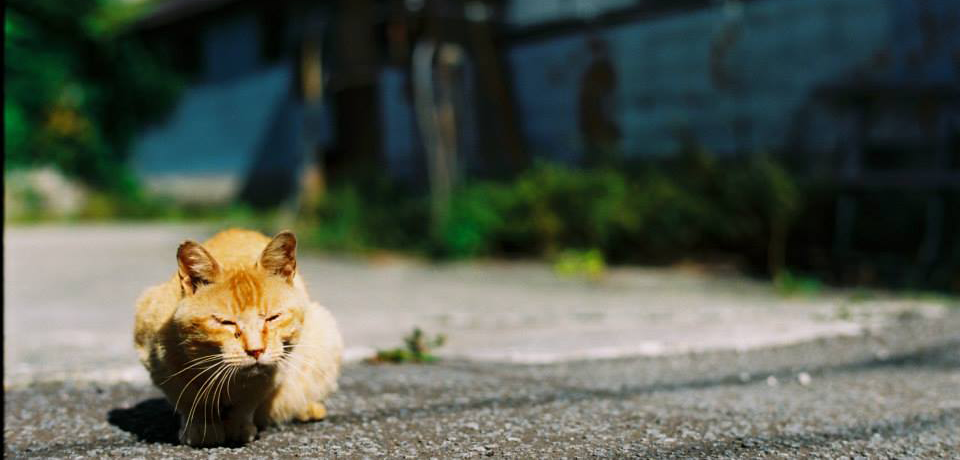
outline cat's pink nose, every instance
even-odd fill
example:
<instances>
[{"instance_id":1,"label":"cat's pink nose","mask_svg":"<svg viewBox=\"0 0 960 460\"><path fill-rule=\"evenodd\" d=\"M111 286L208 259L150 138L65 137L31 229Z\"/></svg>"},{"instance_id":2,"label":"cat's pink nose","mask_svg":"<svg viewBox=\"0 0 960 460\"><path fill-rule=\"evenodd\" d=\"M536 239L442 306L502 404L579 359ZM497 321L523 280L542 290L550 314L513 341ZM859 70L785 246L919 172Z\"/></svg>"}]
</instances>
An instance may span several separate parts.
<instances>
[{"instance_id":1,"label":"cat's pink nose","mask_svg":"<svg viewBox=\"0 0 960 460\"><path fill-rule=\"evenodd\" d=\"M246 353L256 359L262 354L264 350L263 348L259 348L260 349L248 349L247 348Z\"/></svg>"}]
</instances>

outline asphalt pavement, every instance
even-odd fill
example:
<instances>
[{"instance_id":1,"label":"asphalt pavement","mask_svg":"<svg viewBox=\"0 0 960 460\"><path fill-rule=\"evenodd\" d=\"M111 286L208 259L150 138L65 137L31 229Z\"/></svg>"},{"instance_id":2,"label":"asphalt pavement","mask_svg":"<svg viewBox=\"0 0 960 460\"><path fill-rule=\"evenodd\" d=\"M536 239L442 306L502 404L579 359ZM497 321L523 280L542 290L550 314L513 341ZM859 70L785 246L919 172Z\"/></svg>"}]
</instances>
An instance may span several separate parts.
<instances>
[{"instance_id":1,"label":"asphalt pavement","mask_svg":"<svg viewBox=\"0 0 960 460\"><path fill-rule=\"evenodd\" d=\"M303 253L301 266L311 290L339 319L354 359L346 365L326 421L270 428L248 447L196 449L176 444L177 417L136 363L130 342L133 299L144 286L170 276L171 249L183 238L203 239L210 230L192 227L110 226L21 228L5 231L4 453L7 458L465 458L476 457L515 458L960 458L960 310L950 300L857 295L827 291L811 297L783 298L761 282L682 270L616 269L600 284L558 278L542 265L492 263L433 266L415 262L339 260ZM415 324L451 337L439 364L371 365L356 360L374 349L395 344Z\"/></svg>"},{"instance_id":2,"label":"asphalt pavement","mask_svg":"<svg viewBox=\"0 0 960 460\"><path fill-rule=\"evenodd\" d=\"M907 317L883 333L820 340L803 344L744 352L715 352L658 357L581 361L541 365L504 364L448 360L434 365L347 365L340 390L330 401L328 420L269 429L248 447L195 449L176 444L177 418L149 384L50 382L5 392L5 458L45 457L66 458L470 458L487 456L501 458L708 458L958 458L960 447L960 314L952 313L938 321Z\"/></svg>"}]
</instances>

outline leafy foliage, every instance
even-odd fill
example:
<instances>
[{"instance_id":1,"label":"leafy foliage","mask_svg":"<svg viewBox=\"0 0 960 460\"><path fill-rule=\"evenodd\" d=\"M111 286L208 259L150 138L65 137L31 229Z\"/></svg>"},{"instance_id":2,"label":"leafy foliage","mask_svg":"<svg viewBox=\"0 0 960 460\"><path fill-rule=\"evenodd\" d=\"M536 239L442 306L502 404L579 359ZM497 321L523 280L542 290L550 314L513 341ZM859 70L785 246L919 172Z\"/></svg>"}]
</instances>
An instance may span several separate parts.
<instances>
[{"instance_id":1,"label":"leafy foliage","mask_svg":"<svg viewBox=\"0 0 960 460\"><path fill-rule=\"evenodd\" d=\"M683 157L674 163L646 164L626 171L610 169L578 170L550 164L540 164L510 183L481 183L467 186L456 195L442 240L436 242L441 254L456 257L484 254L528 255L553 258L570 249L599 251L601 258L619 262L663 262L701 253L729 251L767 262L773 272L782 265L787 231L800 209L800 191L784 170L762 156L744 163L721 165L705 160L704 156Z\"/></svg>"},{"instance_id":2,"label":"leafy foliage","mask_svg":"<svg viewBox=\"0 0 960 460\"><path fill-rule=\"evenodd\" d=\"M426 201L412 196L384 182L368 183L363 187L349 184L340 186L325 193L315 207L302 211L298 224L300 233L304 235L306 243L317 248L336 251L363 252L374 249L400 249L417 252L426 250L424 235L427 230L428 209Z\"/></svg>"},{"instance_id":3,"label":"leafy foliage","mask_svg":"<svg viewBox=\"0 0 960 460\"><path fill-rule=\"evenodd\" d=\"M823 287L821 282L815 278L796 274L789 270L782 270L774 277L774 285L778 293L784 296L812 296L821 292Z\"/></svg>"},{"instance_id":4,"label":"leafy foliage","mask_svg":"<svg viewBox=\"0 0 960 460\"><path fill-rule=\"evenodd\" d=\"M180 80L131 36L121 35L122 28L134 14L135 4L113 0L70 1L45 0L12 0L6 3L5 28L5 130L6 168L45 165L53 165L99 189L121 192L137 193L136 182L122 164L137 128L164 115L169 108L180 86Z\"/></svg>"},{"instance_id":5,"label":"leafy foliage","mask_svg":"<svg viewBox=\"0 0 960 460\"><path fill-rule=\"evenodd\" d=\"M553 260L559 272L598 278L607 262L661 263L713 253L736 254L775 274L782 268L788 231L801 207L799 190L787 173L774 162L762 156L743 162L721 164L708 160L706 154L691 154L672 162L647 163L630 168L576 169L555 164L540 163L509 182L484 181L467 184L453 194L447 219L438 234L431 238L427 200L387 186L358 188L347 186L330 191L304 221L304 232L314 247L355 251L383 248L419 252L450 259L484 256L538 257Z\"/></svg>"}]
</instances>

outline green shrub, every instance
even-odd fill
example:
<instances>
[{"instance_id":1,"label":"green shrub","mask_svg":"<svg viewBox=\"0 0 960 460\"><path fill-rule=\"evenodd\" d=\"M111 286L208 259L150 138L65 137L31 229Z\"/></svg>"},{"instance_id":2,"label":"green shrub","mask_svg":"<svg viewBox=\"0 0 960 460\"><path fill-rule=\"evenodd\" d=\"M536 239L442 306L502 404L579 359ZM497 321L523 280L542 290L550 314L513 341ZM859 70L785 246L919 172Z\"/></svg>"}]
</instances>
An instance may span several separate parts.
<instances>
[{"instance_id":1,"label":"green shrub","mask_svg":"<svg viewBox=\"0 0 960 460\"><path fill-rule=\"evenodd\" d=\"M817 279L812 277L799 275L785 269L779 271L774 277L774 285L777 291L784 296L810 296L818 294L822 289L822 283Z\"/></svg>"},{"instance_id":2,"label":"green shrub","mask_svg":"<svg viewBox=\"0 0 960 460\"><path fill-rule=\"evenodd\" d=\"M616 236L610 245L603 246L613 260L628 261L642 260L655 262L666 260L688 252L699 246L705 237L705 230L716 223L718 211L705 198L689 190L683 183L659 171L646 171L633 180L625 212L618 221Z\"/></svg>"},{"instance_id":3,"label":"green shrub","mask_svg":"<svg viewBox=\"0 0 960 460\"><path fill-rule=\"evenodd\" d=\"M507 187L494 184L480 184L462 190L452 197L447 219L442 226L441 239L437 252L451 258L466 258L490 253L493 249L492 245L496 239L495 233L500 232L509 225L505 221L514 199Z\"/></svg>"},{"instance_id":4,"label":"green shrub","mask_svg":"<svg viewBox=\"0 0 960 460\"><path fill-rule=\"evenodd\" d=\"M163 117L171 109L182 80L133 37L121 33L145 2L121 2L102 0L71 2L47 0L12 0L5 5L5 96L4 101L5 169L55 166L66 174L80 179L93 188L123 195L131 189L124 163L131 141L140 128ZM93 214L105 212L105 208L97 208Z\"/></svg>"},{"instance_id":5,"label":"green shrub","mask_svg":"<svg viewBox=\"0 0 960 460\"><path fill-rule=\"evenodd\" d=\"M455 192L441 240L436 242L440 247L439 252L447 256L460 257L496 253L550 256L565 248L599 246L613 234L615 224L623 214L627 191L627 182L625 176L609 171L581 171L550 164L540 164L510 183L485 182L468 185Z\"/></svg>"},{"instance_id":6,"label":"green shrub","mask_svg":"<svg viewBox=\"0 0 960 460\"><path fill-rule=\"evenodd\" d=\"M719 227L722 243L735 245L751 253L754 258L765 257L768 271L773 274L781 270L785 262L786 242L789 230L800 211L801 199L799 188L784 169L762 155L750 161L745 168L732 170L720 177L719 206L728 214Z\"/></svg>"},{"instance_id":7,"label":"green shrub","mask_svg":"<svg viewBox=\"0 0 960 460\"><path fill-rule=\"evenodd\" d=\"M361 251L371 247L367 234L373 231L365 224L364 219L367 212L365 204L355 189L351 188L345 188L333 191L324 196L315 212L308 221L307 243L320 249L331 250Z\"/></svg>"},{"instance_id":8,"label":"green shrub","mask_svg":"<svg viewBox=\"0 0 960 460\"><path fill-rule=\"evenodd\" d=\"M541 162L510 181L478 181L465 184L454 191L446 219L436 233L430 232L428 197L412 195L380 182L362 188L340 187L328 193L305 220L312 245L326 249L364 251L377 247L435 254L442 258L464 258L482 256L518 256L546 258L557 262L558 272L601 272L606 262L662 263L719 252L740 255L774 274L783 266L787 233L800 208L800 192L788 174L765 156L725 163L713 161L700 149L672 160L621 168L580 169ZM564 252L580 248L593 248L589 251Z\"/></svg>"},{"instance_id":9,"label":"green shrub","mask_svg":"<svg viewBox=\"0 0 960 460\"><path fill-rule=\"evenodd\" d=\"M512 216L515 220L514 232L528 232L519 235L542 254L548 256L568 247L605 247L608 239L614 231L620 217L625 211L628 186L626 177L611 170L576 170L555 165L543 164L535 167L527 174L520 177L514 187L517 203Z\"/></svg>"},{"instance_id":10,"label":"green shrub","mask_svg":"<svg viewBox=\"0 0 960 460\"><path fill-rule=\"evenodd\" d=\"M326 250L354 252L366 252L377 249L393 249L417 252L423 252L428 249L428 238L429 208L426 200L410 194L385 181L370 181L359 185L347 184L337 186L324 194L313 209L303 210L297 225L309 245Z\"/></svg>"}]
</instances>

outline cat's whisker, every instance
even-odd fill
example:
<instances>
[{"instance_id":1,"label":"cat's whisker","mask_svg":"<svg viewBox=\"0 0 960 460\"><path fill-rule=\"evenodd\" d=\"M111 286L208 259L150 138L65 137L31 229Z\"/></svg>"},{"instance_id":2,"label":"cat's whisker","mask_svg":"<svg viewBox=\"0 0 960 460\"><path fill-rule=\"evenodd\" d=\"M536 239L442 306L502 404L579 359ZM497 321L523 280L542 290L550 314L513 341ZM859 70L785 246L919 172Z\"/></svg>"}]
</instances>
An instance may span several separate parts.
<instances>
[{"instance_id":1,"label":"cat's whisker","mask_svg":"<svg viewBox=\"0 0 960 460\"><path fill-rule=\"evenodd\" d=\"M219 419L221 416L221 406L220 401L224 385L228 383L228 379L231 374L233 370L233 366L228 366L223 374L220 378L220 382L216 391L215 399L215 403L217 406L217 415Z\"/></svg>"},{"instance_id":2,"label":"cat's whisker","mask_svg":"<svg viewBox=\"0 0 960 460\"><path fill-rule=\"evenodd\" d=\"M204 439L209 424L207 422L207 410L210 411L211 418L213 419L214 407L208 402L215 391L216 385L220 378L227 370L227 366L224 366L211 376L209 383L203 393L202 401L199 408L203 410L204 422ZM219 406L217 408L218 413L219 415ZM213 404L217 404L215 400Z\"/></svg>"},{"instance_id":3,"label":"cat's whisker","mask_svg":"<svg viewBox=\"0 0 960 460\"><path fill-rule=\"evenodd\" d=\"M227 387L226 392L227 390L227 398L229 402L232 402L232 398L230 393L231 383L232 385L232 380L237 374L240 368L236 366L231 366L231 372L228 378Z\"/></svg>"},{"instance_id":4,"label":"cat's whisker","mask_svg":"<svg viewBox=\"0 0 960 460\"><path fill-rule=\"evenodd\" d=\"M204 373L215 367L219 364L214 364L204 368L198 373L189 381L187 383L183 388L178 396L177 400L174 406L175 410L179 410L179 402L182 397L184 392L189 388L191 383Z\"/></svg>"},{"instance_id":5,"label":"cat's whisker","mask_svg":"<svg viewBox=\"0 0 960 460\"><path fill-rule=\"evenodd\" d=\"M207 376L203 383L198 390L194 395L194 399L189 412L188 413L186 422L185 427L189 428L192 424L194 412L198 399L205 385L213 374L210 374L210 376ZM217 371L215 369L214 373Z\"/></svg>"},{"instance_id":6,"label":"cat's whisker","mask_svg":"<svg viewBox=\"0 0 960 460\"><path fill-rule=\"evenodd\" d=\"M288 354L300 351L306 354L312 353L321 354L326 354L330 352L330 348L325 346L318 346L303 344L292 347L284 347L284 353Z\"/></svg>"},{"instance_id":7,"label":"cat's whisker","mask_svg":"<svg viewBox=\"0 0 960 460\"><path fill-rule=\"evenodd\" d=\"M217 417L220 418L220 409L217 396L220 382L222 381L222 377L230 368L225 367L215 375L210 387L207 391L207 394L204 399L204 419L206 423L206 411L208 407L211 414L211 418L213 418L214 411L216 411ZM213 399L212 404L207 402L211 398Z\"/></svg>"},{"instance_id":8,"label":"cat's whisker","mask_svg":"<svg viewBox=\"0 0 960 460\"><path fill-rule=\"evenodd\" d=\"M220 416L220 409L217 396L216 397L219 386L218 385L222 378L229 369L229 366L225 366L213 376L212 381L205 393L203 402L204 418L204 422L206 426L206 413L208 408L210 410L211 418L213 418L214 409L216 409L218 419ZM213 399L212 405L208 402L212 397Z\"/></svg>"},{"instance_id":9,"label":"cat's whisker","mask_svg":"<svg viewBox=\"0 0 960 460\"><path fill-rule=\"evenodd\" d=\"M278 362L283 362L289 365L293 368L299 370L301 370L299 368L294 365L297 363L290 355L282 355L278 360Z\"/></svg>"},{"instance_id":10,"label":"cat's whisker","mask_svg":"<svg viewBox=\"0 0 960 460\"><path fill-rule=\"evenodd\" d=\"M283 359L279 359L278 363L286 373L290 373L297 372L303 375L302 371L295 366L291 363Z\"/></svg>"},{"instance_id":11,"label":"cat's whisker","mask_svg":"<svg viewBox=\"0 0 960 460\"><path fill-rule=\"evenodd\" d=\"M282 345L282 348L287 349L294 349L301 348L321 350L326 350L327 347L309 344L303 343L299 343L295 344L286 344Z\"/></svg>"},{"instance_id":12,"label":"cat's whisker","mask_svg":"<svg viewBox=\"0 0 960 460\"><path fill-rule=\"evenodd\" d=\"M215 371L208 376L196 394L188 416L186 426L189 427L193 420L197 406L208 385L216 374L221 370L224 365L223 363L217 363ZM205 424L203 438L205 441L206 427L206 417L204 421Z\"/></svg>"},{"instance_id":13,"label":"cat's whisker","mask_svg":"<svg viewBox=\"0 0 960 460\"><path fill-rule=\"evenodd\" d=\"M209 358L216 358L221 356L221 354L217 353L209 353L211 354L202 355L187 361L185 364L189 364L194 362L196 361L203 360Z\"/></svg>"},{"instance_id":14,"label":"cat's whisker","mask_svg":"<svg viewBox=\"0 0 960 460\"><path fill-rule=\"evenodd\" d=\"M223 388L232 369L231 367L227 367L225 371L221 377L215 393L215 403L217 406L217 413L219 418L221 415L221 405L220 401L222 396Z\"/></svg>"},{"instance_id":15,"label":"cat's whisker","mask_svg":"<svg viewBox=\"0 0 960 460\"><path fill-rule=\"evenodd\" d=\"M300 363L294 362L288 362L291 368L295 370L303 379L306 382L310 382L317 379L316 377L311 375L309 371L311 371L314 369L303 369Z\"/></svg>"},{"instance_id":16,"label":"cat's whisker","mask_svg":"<svg viewBox=\"0 0 960 460\"><path fill-rule=\"evenodd\" d=\"M300 352L304 352L300 354L307 354L311 352L319 353L327 351L322 347L318 347L302 346L298 347L284 350L284 353L289 354L294 354L299 351Z\"/></svg>"},{"instance_id":17,"label":"cat's whisker","mask_svg":"<svg viewBox=\"0 0 960 460\"><path fill-rule=\"evenodd\" d=\"M315 368L309 362L303 361L296 361L290 360L285 357L279 361L286 363L288 367L299 373L303 380L304 386L309 386L312 382L316 380L316 375L310 376L305 370L296 365L299 364L304 365L315 373L320 374L321 378L325 378L326 374L323 370ZM303 399L307 399L305 395Z\"/></svg>"},{"instance_id":18,"label":"cat's whisker","mask_svg":"<svg viewBox=\"0 0 960 460\"><path fill-rule=\"evenodd\" d=\"M219 378L219 383L214 391L214 395L213 397L215 406L217 410L217 418L222 420L221 408L221 398L222 394L223 386L226 381L226 377L228 376L231 369L228 366Z\"/></svg>"},{"instance_id":19,"label":"cat's whisker","mask_svg":"<svg viewBox=\"0 0 960 460\"><path fill-rule=\"evenodd\" d=\"M309 380L309 376L293 362L288 361L284 360L279 360L277 361L286 365L288 369L298 372L304 379Z\"/></svg>"},{"instance_id":20,"label":"cat's whisker","mask_svg":"<svg viewBox=\"0 0 960 460\"><path fill-rule=\"evenodd\" d=\"M299 392L302 401L305 407L309 403L306 396L304 392ZM281 360L282 361L277 361L282 364L280 365L285 365L289 367L292 367L293 365L289 363L285 362Z\"/></svg>"},{"instance_id":21,"label":"cat's whisker","mask_svg":"<svg viewBox=\"0 0 960 460\"><path fill-rule=\"evenodd\" d=\"M186 364L194 361L198 361L171 375L164 380L160 385L164 384L174 377L192 368L214 361L221 357L218 355L210 355L192 360Z\"/></svg>"},{"instance_id":22,"label":"cat's whisker","mask_svg":"<svg viewBox=\"0 0 960 460\"><path fill-rule=\"evenodd\" d=\"M286 358L291 360L292 362L303 365L313 371L325 376L326 372L322 369L318 367L315 363L310 361L303 357L291 354L286 357Z\"/></svg>"}]
</instances>

